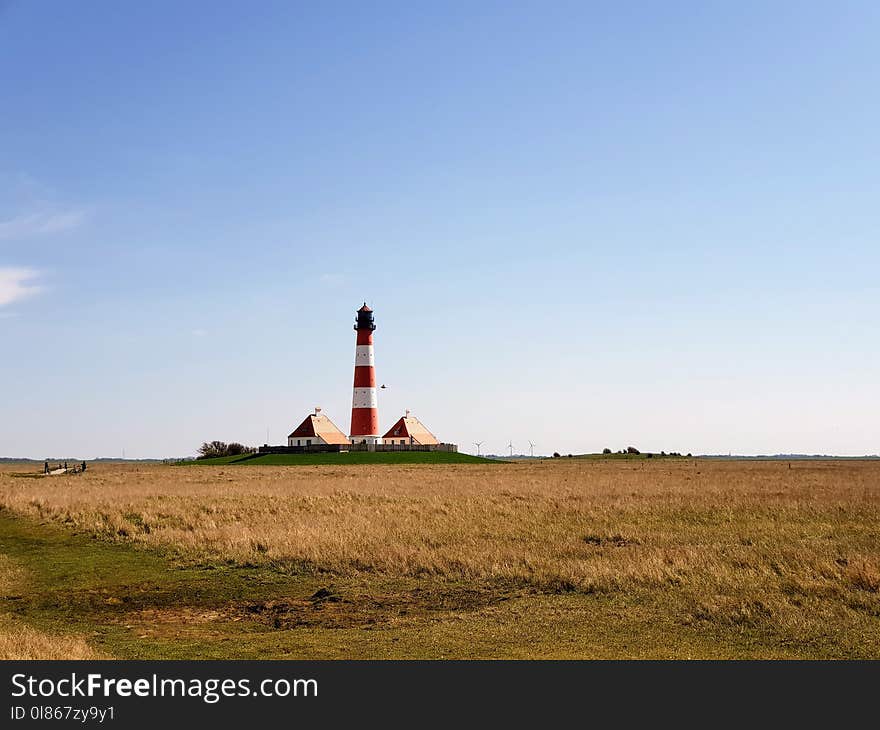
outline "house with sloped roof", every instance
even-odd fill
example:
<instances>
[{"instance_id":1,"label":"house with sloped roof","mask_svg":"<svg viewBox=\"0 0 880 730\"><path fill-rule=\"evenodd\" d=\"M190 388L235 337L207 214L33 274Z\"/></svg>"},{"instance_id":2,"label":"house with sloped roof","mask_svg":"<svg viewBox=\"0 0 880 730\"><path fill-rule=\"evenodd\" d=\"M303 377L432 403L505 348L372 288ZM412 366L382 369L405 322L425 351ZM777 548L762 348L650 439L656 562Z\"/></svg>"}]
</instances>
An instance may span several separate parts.
<instances>
[{"instance_id":1,"label":"house with sloped roof","mask_svg":"<svg viewBox=\"0 0 880 730\"><path fill-rule=\"evenodd\" d=\"M440 443L436 437L415 417L407 410L405 415L394 424L382 438L383 443L401 445L435 445Z\"/></svg>"},{"instance_id":2,"label":"house with sloped roof","mask_svg":"<svg viewBox=\"0 0 880 730\"><path fill-rule=\"evenodd\" d=\"M321 412L321 408L316 408L314 413L309 415L288 437L288 446L305 446L331 444L349 444L349 439L330 419Z\"/></svg>"}]
</instances>

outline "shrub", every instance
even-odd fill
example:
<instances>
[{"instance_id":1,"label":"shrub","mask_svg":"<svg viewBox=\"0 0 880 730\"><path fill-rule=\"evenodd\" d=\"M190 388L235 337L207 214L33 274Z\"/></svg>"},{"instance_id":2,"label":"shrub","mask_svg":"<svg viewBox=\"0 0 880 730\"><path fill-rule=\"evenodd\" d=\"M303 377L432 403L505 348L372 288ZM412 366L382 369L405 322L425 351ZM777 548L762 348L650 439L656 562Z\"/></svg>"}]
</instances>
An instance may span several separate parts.
<instances>
[{"instance_id":1,"label":"shrub","mask_svg":"<svg viewBox=\"0 0 880 730\"><path fill-rule=\"evenodd\" d=\"M255 447L247 447L237 442L227 443L215 440L210 442L204 442L198 450L199 455L199 459L215 458L226 456L232 456L256 452Z\"/></svg>"},{"instance_id":2,"label":"shrub","mask_svg":"<svg viewBox=\"0 0 880 730\"><path fill-rule=\"evenodd\" d=\"M237 442L232 442L227 445L226 452L226 456L238 455L253 452L255 449L247 447Z\"/></svg>"}]
</instances>

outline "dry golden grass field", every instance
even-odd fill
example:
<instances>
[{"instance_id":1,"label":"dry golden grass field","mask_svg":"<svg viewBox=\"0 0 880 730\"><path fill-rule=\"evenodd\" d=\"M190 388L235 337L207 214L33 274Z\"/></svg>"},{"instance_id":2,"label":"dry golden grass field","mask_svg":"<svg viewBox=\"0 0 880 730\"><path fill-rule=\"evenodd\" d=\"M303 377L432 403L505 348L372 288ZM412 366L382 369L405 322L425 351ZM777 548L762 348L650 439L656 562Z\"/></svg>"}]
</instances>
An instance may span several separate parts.
<instances>
[{"instance_id":1,"label":"dry golden grass field","mask_svg":"<svg viewBox=\"0 0 880 730\"><path fill-rule=\"evenodd\" d=\"M36 635L70 654L128 657L525 658L880 658L880 461L759 461L562 459L511 464L301 467L94 465L85 475L33 478L22 474L34 465L0 467L0 581L5 595L0 616L0 655L13 656L16 632L32 632L26 652L39 653Z\"/></svg>"}]
</instances>

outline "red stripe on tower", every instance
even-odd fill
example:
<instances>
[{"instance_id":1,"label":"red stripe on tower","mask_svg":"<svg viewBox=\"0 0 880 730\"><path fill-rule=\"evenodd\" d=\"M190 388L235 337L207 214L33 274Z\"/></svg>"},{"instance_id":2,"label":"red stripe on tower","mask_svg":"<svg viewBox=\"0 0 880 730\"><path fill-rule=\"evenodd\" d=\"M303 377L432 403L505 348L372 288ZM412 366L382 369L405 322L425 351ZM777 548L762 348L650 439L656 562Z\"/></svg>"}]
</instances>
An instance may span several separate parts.
<instances>
[{"instance_id":1,"label":"red stripe on tower","mask_svg":"<svg viewBox=\"0 0 880 730\"><path fill-rule=\"evenodd\" d=\"M350 438L352 442L381 443L378 416L376 381L375 377L373 343L372 333L376 328L372 311L365 303L357 312L356 324L353 326L357 333Z\"/></svg>"}]
</instances>

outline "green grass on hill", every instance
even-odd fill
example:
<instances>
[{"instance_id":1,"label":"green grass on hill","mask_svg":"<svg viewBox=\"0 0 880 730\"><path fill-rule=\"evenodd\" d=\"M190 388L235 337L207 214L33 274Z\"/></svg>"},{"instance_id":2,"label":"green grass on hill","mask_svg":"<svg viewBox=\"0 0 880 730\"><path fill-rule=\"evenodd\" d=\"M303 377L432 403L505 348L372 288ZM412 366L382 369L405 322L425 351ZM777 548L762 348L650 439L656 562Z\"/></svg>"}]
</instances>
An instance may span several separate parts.
<instances>
[{"instance_id":1,"label":"green grass on hill","mask_svg":"<svg viewBox=\"0 0 880 730\"><path fill-rule=\"evenodd\" d=\"M189 465L226 465L239 463L243 465L286 466L338 465L384 464L429 464L472 463L499 463L498 461L456 452L438 452L402 451L400 452L358 452L295 454L269 454L252 458L250 455L197 460L181 463Z\"/></svg>"},{"instance_id":2,"label":"green grass on hill","mask_svg":"<svg viewBox=\"0 0 880 730\"><path fill-rule=\"evenodd\" d=\"M199 459L192 461L182 461L178 464L185 465L195 464L200 465L224 465L236 462L241 460L250 458L252 454L241 454L237 455L204 459Z\"/></svg>"}]
</instances>

